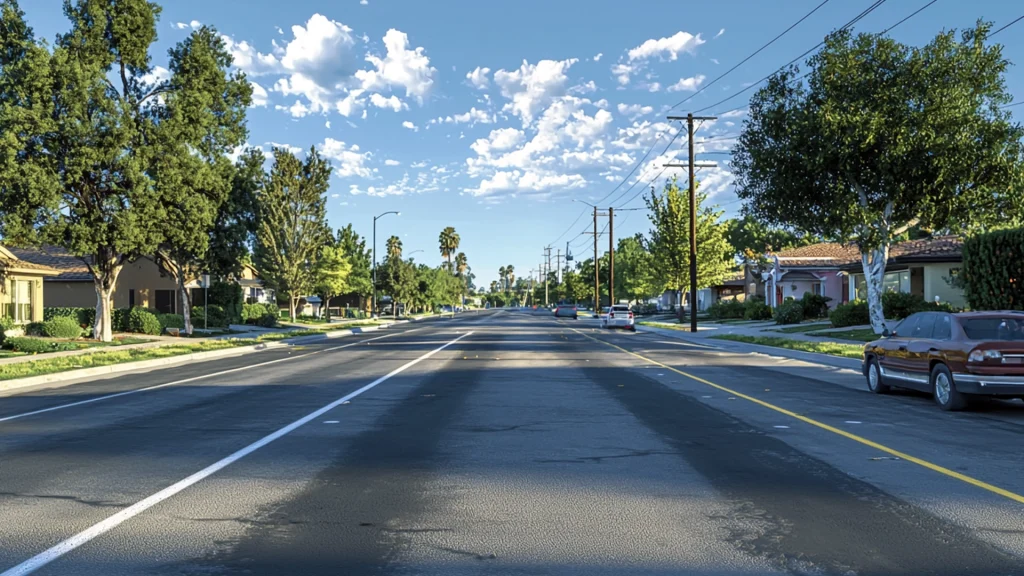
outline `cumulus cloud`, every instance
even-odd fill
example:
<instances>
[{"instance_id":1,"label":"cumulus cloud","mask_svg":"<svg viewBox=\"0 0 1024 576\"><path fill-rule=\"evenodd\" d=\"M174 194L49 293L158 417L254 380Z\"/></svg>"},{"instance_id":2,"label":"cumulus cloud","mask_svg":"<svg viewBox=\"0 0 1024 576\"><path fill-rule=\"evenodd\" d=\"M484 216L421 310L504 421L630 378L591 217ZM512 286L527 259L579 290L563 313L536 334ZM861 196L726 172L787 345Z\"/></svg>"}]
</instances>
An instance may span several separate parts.
<instances>
[{"instance_id":1,"label":"cumulus cloud","mask_svg":"<svg viewBox=\"0 0 1024 576\"><path fill-rule=\"evenodd\" d=\"M627 105L623 103L618 103L617 108L618 112L624 116L628 116L631 121L636 119L641 116L649 114L653 111L653 107L636 104Z\"/></svg>"},{"instance_id":2,"label":"cumulus cloud","mask_svg":"<svg viewBox=\"0 0 1024 576\"><path fill-rule=\"evenodd\" d=\"M180 22L173 23L172 26L180 30L182 30L190 28L194 30L199 28L203 25L199 21L193 20L188 23Z\"/></svg>"},{"instance_id":3,"label":"cumulus cloud","mask_svg":"<svg viewBox=\"0 0 1024 576\"><path fill-rule=\"evenodd\" d=\"M501 69L494 73L494 81L501 89L502 95L511 101L501 110L510 111L521 119L524 127L529 125L537 114L555 98L565 94L567 80L566 71L579 60L574 58L560 61L542 60L535 64L530 64L525 59L519 69L511 71Z\"/></svg>"},{"instance_id":4,"label":"cumulus cloud","mask_svg":"<svg viewBox=\"0 0 1024 576\"><path fill-rule=\"evenodd\" d=\"M420 129L413 122L409 121L403 121L402 126L410 130L414 131L418 131Z\"/></svg>"},{"instance_id":5,"label":"cumulus cloud","mask_svg":"<svg viewBox=\"0 0 1024 576\"><path fill-rule=\"evenodd\" d=\"M329 138L324 141L318 148L324 157L335 161L335 174L340 177L351 177L356 176L366 178L371 177L372 171L365 165L372 153L367 152L363 153L358 145L346 146L345 142Z\"/></svg>"},{"instance_id":6,"label":"cumulus cloud","mask_svg":"<svg viewBox=\"0 0 1024 576\"><path fill-rule=\"evenodd\" d=\"M598 53L593 57L593 61L596 62L601 61L599 60L603 57L603 53Z\"/></svg>"},{"instance_id":7,"label":"cumulus cloud","mask_svg":"<svg viewBox=\"0 0 1024 576\"><path fill-rule=\"evenodd\" d=\"M389 108L396 112L402 110L405 105L400 99L393 95L386 98L378 93L373 93L370 98L370 103L376 107L385 109Z\"/></svg>"},{"instance_id":8,"label":"cumulus cloud","mask_svg":"<svg viewBox=\"0 0 1024 576\"><path fill-rule=\"evenodd\" d=\"M661 90L661 84L658 82L653 82L647 85L647 89L651 92L657 92Z\"/></svg>"},{"instance_id":9,"label":"cumulus cloud","mask_svg":"<svg viewBox=\"0 0 1024 576\"><path fill-rule=\"evenodd\" d=\"M363 90L373 90L385 87L405 87L406 97L415 97L420 103L433 84L433 77L437 70L431 66L422 46L410 50L408 35L395 29L389 29L383 39L387 51L384 59L371 54L366 56L366 61L374 66L376 70L360 70L355 73L355 77L361 81Z\"/></svg>"},{"instance_id":10,"label":"cumulus cloud","mask_svg":"<svg viewBox=\"0 0 1024 576\"><path fill-rule=\"evenodd\" d=\"M630 75L635 71L634 67L627 64L619 63L612 66L611 71L621 86L625 86L629 84L631 79Z\"/></svg>"},{"instance_id":11,"label":"cumulus cloud","mask_svg":"<svg viewBox=\"0 0 1024 576\"><path fill-rule=\"evenodd\" d=\"M393 159L386 159L384 162L386 166L398 166L402 164L398 161Z\"/></svg>"},{"instance_id":12,"label":"cumulus cloud","mask_svg":"<svg viewBox=\"0 0 1024 576\"><path fill-rule=\"evenodd\" d=\"M414 169L417 169L425 167L428 165L426 161L419 161L421 162L416 162L411 164L410 167Z\"/></svg>"},{"instance_id":13,"label":"cumulus cloud","mask_svg":"<svg viewBox=\"0 0 1024 576\"><path fill-rule=\"evenodd\" d=\"M368 0L360 0L360 5L368 5Z\"/></svg>"},{"instance_id":14,"label":"cumulus cloud","mask_svg":"<svg viewBox=\"0 0 1024 576\"><path fill-rule=\"evenodd\" d=\"M693 54L696 48L705 42L699 34L695 36L687 32L679 31L674 36L657 39L649 39L627 52L629 61L642 60L658 57L663 59L676 60L679 54L685 52Z\"/></svg>"},{"instance_id":15,"label":"cumulus cloud","mask_svg":"<svg viewBox=\"0 0 1024 576\"><path fill-rule=\"evenodd\" d=\"M272 149L277 148L287 151L294 155L298 155L304 152L301 147L288 144L270 141L265 143L268 146Z\"/></svg>"},{"instance_id":16,"label":"cumulus cloud","mask_svg":"<svg viewBox=\"0 0 1024 576\"><path fill-rule=\"evenodd\" d=\"M489 67L478 67L465 75L470 84L477 88L482 90L487 88L489 85L489 75L491 71Z\"/></svg>"},{"instance_id":17,"label":"cumulus cloud","mask_svg":"<svg viewBox=\"0 0 1024 576\"><path fill-rule=\"evenodd\" d=\"M263 87L255 82L250 82L253 91L252 94L252 106L261 107L266 107L268 103L268 93Z\"/></svg>"},{"instance_id":18,"label":"cumulus cloud","mask_svg":"<svg viewBox=\"0 0 1024 576\"><path fill-rule=\"evenodd\" d=\"M702 84L706 77L703 75L696 75L698 76L687 78L682 78L676 83L668 87L668 92L683 91L696 91L698 87Z\"/></svg>"}]
</instances>

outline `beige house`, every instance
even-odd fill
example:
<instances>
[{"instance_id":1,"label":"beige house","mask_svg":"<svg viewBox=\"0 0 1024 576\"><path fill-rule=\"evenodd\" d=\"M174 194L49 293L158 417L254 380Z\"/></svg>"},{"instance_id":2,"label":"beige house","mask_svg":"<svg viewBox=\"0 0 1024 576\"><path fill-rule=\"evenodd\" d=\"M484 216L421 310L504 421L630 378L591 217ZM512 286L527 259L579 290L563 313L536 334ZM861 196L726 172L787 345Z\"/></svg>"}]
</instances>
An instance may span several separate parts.
<instances>
[{"instance_id":1,"label":"beige house","mask_svg":"<svg viewBox=\"0 0 1024 576\"><path fill-rule=\"evenodd\" d=\"M0 317L11 318L17 324L32 322L43 321L44 280L57 275L58 271L47 266L21 260L8 249L0 245Z\"/></svg>"}]
</instances>

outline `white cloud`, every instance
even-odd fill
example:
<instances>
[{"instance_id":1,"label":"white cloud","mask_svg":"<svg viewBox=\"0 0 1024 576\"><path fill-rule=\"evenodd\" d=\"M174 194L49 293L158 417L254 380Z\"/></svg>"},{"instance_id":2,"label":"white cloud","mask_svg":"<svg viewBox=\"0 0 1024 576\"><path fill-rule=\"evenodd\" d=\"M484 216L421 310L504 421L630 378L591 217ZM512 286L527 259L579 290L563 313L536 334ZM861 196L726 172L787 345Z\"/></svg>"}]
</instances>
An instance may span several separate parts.
<instances>
[{"instance_id":1,"label":"white cloud","mask_svg":"<svg viewBox=\"0 0 1024 576\"><path fill-rule=\"evenodd\" d=\"M368 0L360 0L359 4L362 5L368 5Z\"/></svg>"},{"instance_id":2,"label":"white cloud","mask_svg":"<svg viewBox=\"0 0 1024 576\"><path fill-rule=\"evenodd\" d=\"M203 25L199 21L193 20L188 23L179 22L172 24L172 27L182 30L189 28L194 30L199 28Z\"/></svg>"},{"instance_id":3,"label":"white cloud","mask_svg":"<svg viewBox=\"0 0 1024 576\"><path fill-rule=\"evenodd\" d=\"M676 83L668 87L668 92L683 91L696 91L706 78L703 74L688 78L682 78Z\"/></svg>"},{"instance_id":4,"label":"white cloud","mask_svg":"<svg viewBox=\"0 0 1024 576\"><path fill-rule=\"evenodd\" d=\"M294 155L302 154L304 150L300 147L288 144L270 141L265 143L268 146L272 148L279 148L287 151Z\"/></svg>"},{"instance_id":5,"label":"white cloud","mask_svg":"<svg viewBox=\"0 0 1024 576\"><path fill-rule=\"evenodd\" d=\"M628 51L628 57L629 61L649 59L655 57L671 60L676 60L679 54L684 52L693 53L699 45L704 43L699 34L695 36L679 30L674 36L657 39L649 39L640 45Z\"/></svg>"},{"instance_id":6,"label":"white cloud","mask_svg":"<svg viewBox=\"0 0 1024 576\"><path fill-rule=\"evenodd\" d=\"M387 159L383 162L388 166L397 166L401 165L401 162L391 159Z\"/></svg>"},{"instance_id":7,"label":"white cloud","mask_svg":"<svg viewBox=\"0 0 1024 576\"><path fill-rule=\"evenodd\" d=\"M279 35L283 35L284 34L284 30L279 26L275 26L275 29Z\"/></svg>"},{"instance_id":8,"label":"white cloud","mask_svg":"<svg viewBox=\"0 0 1024 576\"><path fill-rule=\"evenodd\" d=\"M651 92L656 92L660 91L662 85L658 82L652 82L654 83L650 83L647 87L650 93Z\"/></svg>"},{"instance_id":9,"label":"white cloud","mask_svg":"<svg viewBox=\"0 0 1024 576\"><path fill-rule=\"evenodd\" d=\"M662 140L665 136L675 133L675 129L667 122L656 122L645 121L641 122L633 122L631 126L617 128L617 138L612 141L612 145L627 150L645 149Z\"/></svg>"},{"instance_id":10,"label":"white cloud","mask_svg":"<svg viewBox=\"0 0 1024 576\"><path fill-rule=\"evenodd\" d=\"M328 119L325 123L325 128L330 129L331 127L331 123Z\"/></svg>"},{"instance_id":11,"label":"white cloud","mask_svg":"<svg viewBox=\"0 0 1024 576\"><path fill-rule=\"evenodd\" d=\"M501 89L503 96L511 100L503 109L520 117L524 126L528 126L533 120L535 115L555 98L564 94L567 77L565 73L578 60L574 58L560 61L542 60L533 65L524 60L520 68L511 72L503 69L497 71L494 75L495 82Z\"/></svg>"},{"instance_id":12,"label":"white cloud","mask_svg":"<svg viewBox=\"0 0 1024 576\"><path fill-rule=\"evenodd\" d=\"M384 58L371 55L366 55L366 60L375 66L375 70L358 70L354 76L361 81L363 90L379 89L388 86L400 86L405 88L407 96L412 96L422 103L422 100L433 84L433 76L437 69L430 66L430 62L421 46L409 51L408 35L395 29L390 29L383 38L387 52Z\"/></svg>"},{"instance_id":13,"label":"white cloud","mask_svg":"<svg viewBox=\"0 0 1024 576\"><path fill-rule=\"evenodd\" d=\"M160 66L154 66L150 72L141 76L141 81L146 84L151 85L167 81L170 79L170 71L167 69Z\"/></svg>"},{"instance_id":14,"label":"white cloud","mask_svg":"<svg viewBox=\"0 0 1024 576\"><path fill-rule=\"evenodd\" d=\"M428 165L426 161L419 161L421 162L416 162L410 165L411 168L416 169L422 168L427 166Z\"/></svg>"},{"instance_id":15,"label":"white cloud","mask_svg":"<svg viewBox=\"0 0 1024 576\"><path fill-rule=\"evenodd\" d=\"M605 99L602 99L595 102L594 103L595 106L599 108L606 108L609 106L609 102Z\"/></svg>"},{"instance_id":16,"label":"white cloud","mask_svg":"<svg viewBox=\"0 0 1024 576\"><path fill-rule=\"evenodd\" d=\"M252 106L261 107L266 107L268 103L268 93L263 87L255 82L250 82L253 91L252 94Z\"/></svg>"},{"instance_id":17,"label":"white cloud","mask_svg":"<svg viewBox=\"0 0 1024 576\"><path fill-rule=\"evenodd\" d=\"M627 105L623 103L619 103L616 108L621 115L628 116L631 122L641 116L649 114L654 111L652 106L645 106L638 104Z\"/></svg>"},{"instance_id":18,"label":"white cloud","mask_svg":"<svg viewBox=\"0 0 1024 576\"><path fill-rule=\"evenodd\" d=\"M246 41L237 42L229 36L223 35L221 37L225 44L226 49L232 57L234 66L244 71L248 76L256 76L282 72L280 63L274 55L260 53Z\"/></svg>"},{"instance_id":19,"label":"white cloud","mask_svg":"<svg viewBox=\"0 0 1024 576\"><path fill-rule=\"evenodd\" d=\"M287 111L293 118L302 118L313 111L305 105L302 101L296 100L292 106L275 105L275 110Z\"/></svg>"},{"instance_id":20,"label":"white cloud","mask_svg":"<svg viewBox=\"0 0 1024 576\"><path fill-rule=\"evenodd\" d=\"M379 108L389 108L396 112L402 110L405 105L400 99L393 95L387 98L378 93L373 93L370 98L370 103Z\"/></svg>"},{"instance_id":21,"label":"white cloud","mask_svg":"<svg viewBox=\"0 0 1024 576\"><path fill-rule=\"evenodd\" d=\"M356 176L366 178L371 176L372 172L365 164L372 153L368 152L362 153L358 145L347 146L344 142L329 138L319 145L320 152L324 157L334 160L337 164L334 173L340 177L351 177Z\"/></svg>"},{"instance_id":22,"label":"white cloud","mask_svg":"<svg viewBox=\"0 0 1024 576\"><path fill-rule=\"evenodd\" d=\"M596 62L600 61L603 55L603 53L598 53L593 57L593 61Z\"/></svg>"},{"instance_id":23,"label":"white cloud","mask_svg":"<svg viewBox=\"0 0 1024 576\"><path fill-rule=\"evenodd\" d=\"M470 111L460 114L445 116L441 116L429 120L429 124L440 124L444 123L453 124L470 123L471 126L479 123L490 124L496 121L495 116L484 111L471 107Z\"/></svg>"},{"instance_id":24,"label":"white cloud","mask_svg":"<svg viewBox=\"0 0 1024 576\"><path fill-rule=\"evenodd\" d=\"M718 66L719 62L717 59L713 58L711 58L710 61Z\"/></svg>"},{"instance_id":25,"label":"white cloud","mask_svg":"<svg viewBox=\"0 0 1024 576\"><path fill-rule=\"evenodd\" d=\"M523 139L525 135L523 131L513 128L501 128L490 132L489 139L489 145L492 150L507 150L519 144Z\"/></svg>"},{"instance_id":26,"label":"white cloud","mask_svg":"<svg viewBox=\"0 0 1024 576\"><path fill-rule=\"evenodd\" d=\"M719 115L719 118L723 118L738 117L747 114L748 110L746 109L742 109L738 110L734 110L728 111Z\"/></svg>"},{"instance_id":27,"label":"white cloud","mask_svg":"<svg viewBox=\"0 0 1024 576\"><path fill-rule=\"evenodd\" d=\"M719 32L712 38L715 39L716 39L721 36L725 33L725 28L721 28Z\"/></svg>"},{"instance_id":28,"label":"white cloud","mask_svg":"<svg viewBox=\"0 0 1024 576\"><path fill-rule=\"evenodd\" d=\"M466 74L467 80L475 87L482 90L487 88L489 84L489 80L488 76L491 71L490 68L479 66L472 71Z\"/></svg>"},{"instance_id":29,"label":"white cloud","mask_svg":"<svg viewBox=\"0 0 1024 576\"><path fill-rule=\"evenodd\" d=\"M618 83L623 86L630 84L630 76L636 69L632 66L622 63L618 63L613 65L611 69L612 74L616 76Z\"/></svg>"},{"instance_id":30,"label":"white cloud","mask_svg":"<svg viewBox=\"0 0 1024 576\"><path fill-rule=\"evenodd\" d=\"M410 130L417 131L419 130L418 126L416 126L413 122L409 121L403 121L402 126Z\"/></svg>"},{"instance_id":31,"label":"white cloud","mask_svg":"<svg viewBox=\"0 0 1024 576\"><path fill-rule=\"evenodd\" d=\"M581 94L585 94L594 92L597 90L596 83L592 80L582 84L574 86L569 89L570 93Z\"/></svg>"}]
</instances>

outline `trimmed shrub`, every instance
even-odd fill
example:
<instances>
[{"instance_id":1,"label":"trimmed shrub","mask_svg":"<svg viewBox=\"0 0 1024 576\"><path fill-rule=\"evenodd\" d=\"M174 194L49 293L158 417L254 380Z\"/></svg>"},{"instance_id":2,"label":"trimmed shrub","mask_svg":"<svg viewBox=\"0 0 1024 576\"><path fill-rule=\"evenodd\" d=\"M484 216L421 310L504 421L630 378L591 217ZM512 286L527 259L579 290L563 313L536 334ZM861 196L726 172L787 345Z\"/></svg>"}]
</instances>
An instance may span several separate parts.
<instances>
[{"instance_id":1,"label":"trimmed shrub","mask_svg":"<svg viewBox=\"0 0 1024 576\"><path fill-rule=\"evenodd\" d=\"M185 324L183 315L177 314L161 314L156 315L161 327L161 332L167 328L185 329Z\"/></svg>"},{"instance_id":2,"label":"trimmed shrub","mask_svg":"<svg viewBox=\"0 0 1024 576\"><path fill-rule=\"evenodd\" d=\"M129 331L129 319L130 309L113 309L111 312L112 330L115 332L125 332Z\"/></svg>"},{"instance_id":3,"label":"trimmed shrub","mask_svg":"<svg viewBox=\"0 0 1024 576\"><path fill-rule=\"evenodd\" d=\"M854 300L848 303L839 305L831 312L829 317L833 326L838 328L870 324L870 319L867 302L861 300Z\"/></svg>"},{"instance_id":4,"label":"trimmed shrub","mask_svg":"<svg viewBox=\"0 0 1024 576\"><path fill-rule=\"evenodd\" d=\"M208 295L209 305L220 307L226 321L218 326L227 326L228 323L242 321L242 309L244 301L242 288L239 284L232 282L215 281L211 284ZM213 325L213 316L211 316L210 325Z\"/></svg>"},{"instance_id":5,"label":"trimmed shrub","mask_svg":"<svg viewBox=\"0 0 1024 576\"><path fill-rule=\"evenodd\" d=\"M823 318L828 317L829 311L828 303L832 298L814 294L809 292L805 292L800 302L803 309L804 318L811 319Z\"/></svg>"},{"instance_id":6,"label":"trimmed shrub","mask_svg":"<svg viewBox=\"0 0 1024 576\"><path fill-rule=\"evenodd\" d=\"M968 305L973 310L989 310L1024 309L1024 284L1021 280L1024 276L1024 227L991 232L974 236L965 240L963 246L963 266L955 281L962 284Z\"/></svg>"},{"instance_id":7,"label":"trimmed shrub","mask_svg":"<svg viewBox=\"0 0 1024 576\"><path fill-rule=\"evenodd\" d=\"M128 315L128 331L131 332L152 335L159 335L162 331L161 323L155 314L144 308L138 307L131 309Z\"/></svg>"},{"instance_id":8,"label":"trimmed shrub","mask_svg":"<svg viewBox=\"0 0 1024 576\"><path fill-rule=\"evenodd\" d=\"M66 317L74 319L79 326L84 328L93 327L95 318L95 308L73 307L44 307L43 312L44 321L49 321L58 317Z\"/></svg>"},{"instance_id":9,"label":"trimmed shrub","mask_svg":"<svg viewBox=\"0 0 1024 576\"><path fill-rule=\"evenodd\" d=\"M82 334L82 329L75 318L68 316L57 316L43 323L43 334L51 338L66 339L70 340L79 338Z\"/></svg>"},{"instance_id":10,"label":"trimmed shrub","mask_svg":"<svg viewBox=\"0 0 1024 576\"><path fill-rule=\"evenodd\" d=\"M4 347L13 351L31 354L53 352L79 349L78 345L68 342L53 342L31 337L12 337L6 339L4 343Z\"/></svg>"},{"instance_id":11,"label":"trimmed shrub","mask_svg":"<svg viewBox=\"0 0 1024 576\"><path fill-rule=\"evenodd\" d=\"M257 321L257 325L269 328L276 327L278 323L278 318L276 314L270 313L264 313Z\"/></svg>"},{"instance_id":12,"label":"trimmed shrub","mask_svg":"<svg viewBox=\"0 0 1024 576\"><path fill-rule=\"evenodd\" d=\"M713 319L739 319L744 317L745 308L744 303L734 299L721 300L711 305L708 310L708 315Z\"/></svg>"},{"instance_id":13,"label":"trimmed shrub","mask_svg":"<svg viewBox=\"0 0 1024 576\"><path fill-rule=\"evenodd\" d=\"M13 329L15 325L13 319L6 317L0 317L0 345L4 344L5 338L5 333Z\"/></svg>"},{"instance_id":14,"label":"trimmed shrub","mask_svg":"<svg viewBox=\"0 0 1024 576\"><path fill-rule=\"evenodd\" d=\"M745 303L743 318L746 320L771 320L773 317L773 312L771 308L761 300L757 299L753 299Z\"/></svg>"},{"instance_id":15,"label":"trimmed shrub","mask_svg":"<svg viewBox=\"0 0 1024 576\"><path fill-rule=\"evenodd\" d=\"M223 307L212 304L205 308L200 306L193 307L193 313L195 317L192 324L196 327L201 327L205 324L210 327L226 327L229 323L228 318Z\"/></svg>"},{"instance_id":16,"label":"trimmed shrub","mask_svg":"<svg viewBox=\"0 0 1024 576\"><path fill-rule=\"evenodd\" d=\"M37 337L46 336L44 327L44 323L40 322L30 322L24 326L24 334L27 336L33 336Z\"/></svg>"},{"instance_id":17,"label":"trimmed shrub","mask_svg":"<svg viewBox=\"0 0 1024 576\"><path fill-rule=\"evenodd\" d=\"M774 319L776 324L799 324L804 318L804 309L800 301L792 300L787 300L778 306L774 312Z\"/></svg>"},{"instance_id":18,"label":"trimmed shrub","mask_svg":"<svg viewBox=\"0 0 1024 576\"><path fill-rule=\"evenodd\" d=\"M901 320L916 312L924 309L926 303L923 297L907 293L888 291L882 294L882 301L884 317L887 319L894 319Z\"/></svg>"}]
</instances>

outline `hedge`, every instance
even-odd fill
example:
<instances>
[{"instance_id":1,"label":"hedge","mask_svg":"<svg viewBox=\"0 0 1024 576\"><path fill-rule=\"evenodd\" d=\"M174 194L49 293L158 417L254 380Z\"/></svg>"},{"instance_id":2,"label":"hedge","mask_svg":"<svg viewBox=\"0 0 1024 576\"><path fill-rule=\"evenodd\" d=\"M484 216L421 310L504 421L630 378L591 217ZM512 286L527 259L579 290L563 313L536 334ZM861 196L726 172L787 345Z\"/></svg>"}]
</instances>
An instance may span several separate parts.
<instances>
[{"instance_id":1,"label":"hedge","mask_svg":"<svg viewBox=\"0 0 1024 576\"><path fill-rule=\"evenodd\" d=\"M962 251L963 261L961 273L955 282L962 283L965 297L969 307L974 310L991 310L1024 309L1024 227L991 232L974 236L965 240Z\"/></svg>"},{"instance_id":2,"label":"hedge","mask_svg":"<svg viewBox=\"0 0 1024 576\"><path fill-rule=\"evenodd\" d=\"M798 324L804 320L804 307L801 301L793 300L787 300L775 308L774 317L776 324Z\"/></svg>"},{"instance_id":3,"label":"hedge","mask_svg":"<svg viewBox=\"0 0 1024 576\"><path fill-rule=\"evenodd\" d=\"M157 317L162 329L171 328L184 329L185 327L184 319L183 315L177 314L158 314Z\"/></svg>"},{"instance_id":4,"label":"hedge","mask_svg":"<svg viewBox=\"0 0 1024 576\"><path fill-rule=\"evenodd\" d=\"M838 328L870 324L870 317L867 303L862 300L853 300L848 303L839 305L831 312L829 316L832 326Z\"/></svg>"},{"instance_id":5,"label":"hedge","mask_svg":"<svg viewBox=\"0 0 1024 576\"><path fill-rule=\"evenodd\" d=\"M18 352L30 354L71 350L75 350L79 349L79 345L68 342L54 342L32 337L11 337L4 340L3 347Z\"/></svg>"},{"instance_id":6,"label":"hedge","mask_svg":"<svg viewBox=\"0 0 1024 576\"><path fill-rule=\"evenodd\" d=\"M194 327L199 328L205 325L209 327L228 327L229 320L224 308L218 305L212 304L205 308L201 306L194 306L192 311L194 316L193 323Z\"/></svg>"},{"instance_id":7,"label":"hedge","mask_svg":"<svg viewBox=\"0 0 1024 576\"><path fill-rule=\"evenodd\" d=\"M82 336L82 329L75 318L64 316L57 316L43 323L43 334L48 337L62 339L76 339Z\"/></svg>"},{"instance_id":8,"label":"hedge","mask_svg":"<svg viewBox=\"0 0 1024 576\"><path fill-rule=\"evenodd\" d=\"M79 326L85 328L90 328L94 325L95 313L95 308L77 307L44 307L43 312L44 321L49 321L58 317L66 317L74 319Z\"/></svg>"},{"instance_id":9,"label":"hedge","mask_svg":"<svg viewBox=\"0 0 1024 576\"><path fill-rule=\"evenodd\" d=\"M219 306L226 320L221 325L226 326L232 322L238 322L242 320L243 308L244 300L241 286L233 282L228 282L216 281L211 284L208 295L208 304L211 306ZM211 315L210 325L214 325L213 319L215 315Z\"/></svg>"},{"instance_id":10,"label":"hedge","mask_svg":"<svg viewBox=\"0 0 1024 576\"><path fill-rule=\"evenodd\" d=\"M144 308L136 307L129 312L128 319L128 331L150 335L158 335L162 332L163 328L157 316L150 311Z\"/></svg>"}]
</instances>

